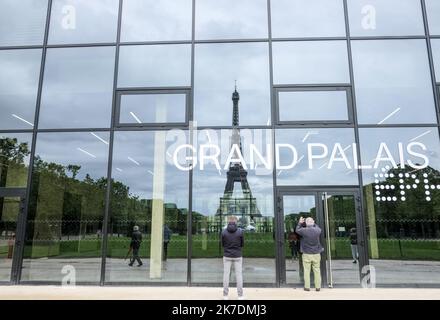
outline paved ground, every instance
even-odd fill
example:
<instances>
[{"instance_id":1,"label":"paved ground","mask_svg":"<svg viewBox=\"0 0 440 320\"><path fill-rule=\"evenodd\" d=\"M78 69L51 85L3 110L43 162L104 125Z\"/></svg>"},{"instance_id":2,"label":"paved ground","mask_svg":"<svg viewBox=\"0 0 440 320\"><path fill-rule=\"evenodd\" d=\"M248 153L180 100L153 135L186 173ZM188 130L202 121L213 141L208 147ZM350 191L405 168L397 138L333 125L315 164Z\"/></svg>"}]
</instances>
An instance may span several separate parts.
<instances>
[{"instance_id":1,"label":"paved ground","mask_svg":"<svg viewBox=\"0 0 440 320\"><path fill-rule=\"evenodd\" d=\"M370 264L376 269L376 284L416 284L421 285L440 284L440 261L435 261L371 260ZM98 282L100 277L101 260L97 258L73 259L46 259L25 260L23 266L22 279L33 281L57 281L61 282L65 274L61 272L66 265L75 267L77 281ZM149 262L146 258L141 268L131 268L127 266L128 261L121 259L107 259L106 280L114 282L120 281L131 282L149 282L153 281L168 282L186 282L187 276L187 259L169 259L160 279L150 280L149 275ZM275 259L245 258L243 267L245 283L275 283ZM197 283L222 283L222 259L211 258L213 259L192 259L192 282ZM334 260L333 265L333 278L334 284L348 284L359 285L358 265L349 260ZM289 284L299 283L299 270L298 261L286 260L287 273L286 277ZM11 260L0 259L0 281L8 281L10 273Z\"/></svg>"},{"instance_id":2,"label":"paved ground","mask_svg":"<svg viewBox=\"0 0 440 320\"><path fill-rule=\"evenodd\" d=\"M0 300L79 300L158 300L218 300L222 298L221 288L189 287L76 287L30 286L5 286L0 289ZM307 300L311 299L334 300L440 300L440 289L324 289L320 292L306 292L300 289L282 288L245 288L245 295L248 300ZM235 290L231 290L230 299L234 301L237 297Z\"/></svg>"}]
</instances>

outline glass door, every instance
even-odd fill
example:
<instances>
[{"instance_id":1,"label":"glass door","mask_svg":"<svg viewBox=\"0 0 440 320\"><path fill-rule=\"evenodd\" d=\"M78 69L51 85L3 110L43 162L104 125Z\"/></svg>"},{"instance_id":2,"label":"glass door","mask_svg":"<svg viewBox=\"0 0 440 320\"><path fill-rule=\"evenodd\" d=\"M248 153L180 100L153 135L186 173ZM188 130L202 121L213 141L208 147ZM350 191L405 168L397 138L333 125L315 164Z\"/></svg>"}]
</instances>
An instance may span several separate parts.
<instances>
[{"instance_id":1,"label":"glass door","mask_svg":"<svg viewBox=\"0 0 440 320\"><path fill-rule=\"evenodd\" d=\"M361 233L357 231L359 227L358 222L360 215L360 198L357 190L322 190L300 191L285 189L278 192L279 209L280 217L279 248L278 252L280 259L279 268L281 285L285 284L299 287L303 286L304 276L302 261L302 254L300 250L301 237L294 231L300 218L312 217L321 229L321 244L324 248L321 258L321 271L322 285L330 287L335 285L348 284L357 285L361 282L359 277L361 249ZM313 284L313 272L310 279Z\"/></svg>"},{"instance_id":2,"label":"glass door","mask_svg":"<svg viewBox=\"0 0 440 320\"><path fill-rule=\"evenodd\" d=\"M327 283L329 287L340 284L360 284L359 262L360 250L360 237L358 234L357 218L357 213L360 212L359 199L356 192L343 192L320 192L320 197L323 203L324 225L326 263Z\"/></svg>"},{"instance_id":3,"label":"glass door","mask_svg":"<svg viewBox=\"0 0 440 320\"><path fill-rule=\"evenodd\" d=\"M24 208L24 193L19 190L7 190L0 188L0 283L8 283L13 282L16 275L16 273L13 274L13 262L16 255L17 246L19 237L17 234L19 219Z\"/></svg>"}]
</instances>

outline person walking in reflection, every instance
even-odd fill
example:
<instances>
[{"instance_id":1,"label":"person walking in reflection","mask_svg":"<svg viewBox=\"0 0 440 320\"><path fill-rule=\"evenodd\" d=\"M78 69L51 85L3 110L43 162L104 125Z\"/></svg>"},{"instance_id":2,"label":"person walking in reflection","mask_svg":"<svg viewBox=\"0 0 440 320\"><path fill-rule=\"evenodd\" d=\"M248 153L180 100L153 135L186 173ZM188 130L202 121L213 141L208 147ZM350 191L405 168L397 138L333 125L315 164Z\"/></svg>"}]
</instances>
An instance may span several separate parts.
<instances>
[{"instance_id":1,"label":"person walking in reflection","mask_svg":"<svg viewBox=\"0 0 440 320\"><path fill-rule=\"evenodd\" d=\"M321 252L324 250L320 243L321 229L316 224L312 217L305 219L301 217L295 231L301 236L300 249L302 256L304 272L304 291L310 291L310 275L311 269L313 270L315 286L316 291L320 291L321 287L321 276L320 272Z\"/></svg>"},{"instance_id":2,"label":"person walking in reflection","mask_svg":"<svg viewBox=\"0 0 440 320\"><path fill-rule=\"evenodd\" d=\"M139 250L141 245L142 239L142 235L140 231L138 226L134 226L133 228L132 239L131 237L130 247L132 251L132 256L130 261L129 266L133 266L135 259L138 263L138 267L142 266L142 262L139 256Z\"/></svg>"},{"instance_id":3,"label":"person walking in reflection","mask_svg":"<svg viewBox=\"0 0 440 320\"><path fill-rule=\"evenodd\" d=\"M224 300L228 300L229 288L229 281L231 267L233 263L236 278L238 297L239 301L244 299L243 292L242 262L243 261L242 254L242 249L244 245L244 238L243 231L237 227L237 217L233 216L228 216L228 226L222 231L221 238L224 253L223 260L224 264L223 287L223 296Z\"/></svg>"},{"instance_id":4,"label":"person walking in reflection","mask_svg":"<svg viewBox=\"0 0 440 320\"><path fill-rule=\"evenodd\" d=\"M163 249L163 261L165 261L167 260L168 250L168 245L171 239L172 234L172 230L169 228L167 224L164 225L163 244L164 244Z\"/></svg>"},{"instance_id":5,"label":"person walking in reflection","mask_svg":"<svg viewBox=\"0 0 440 320\"><path fill-rule=\"evenodd\" d=\"M359 259L358 249L357 242L357 233L356 228L352 228L351 227L349 236L350 238L350 242L352 255L353 259L353 263L356 264L358 259Z\"/></svg>"}]
</instances>

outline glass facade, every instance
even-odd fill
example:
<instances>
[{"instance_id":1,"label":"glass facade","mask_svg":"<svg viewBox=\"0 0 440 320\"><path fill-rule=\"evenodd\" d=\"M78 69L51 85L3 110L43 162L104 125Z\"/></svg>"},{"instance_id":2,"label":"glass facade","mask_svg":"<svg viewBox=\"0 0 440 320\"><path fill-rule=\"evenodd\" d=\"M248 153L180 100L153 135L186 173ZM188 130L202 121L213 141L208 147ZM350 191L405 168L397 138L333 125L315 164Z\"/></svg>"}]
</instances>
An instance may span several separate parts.
<instances>
[{"instance_id":1,"label":"glass facade","mask_svg":"<svg viewBox=\"0 0 440 320\"><path fill-rule=\"evenodd\" d=\"M314 217L323 230L322 276L327 286L440 286L440 144L439 129L440 43L440 7L437 0L247 0L243 1L187 0L74 0L18 1L0 0L0 283L30 283L139 284L219 285L222 281L222 251L220 236L229 215L236 215L245 238L243 271L245 286L298 286L304 281L300 255L295 248L292 231L301 215ZM138 249L130 248L134 228L143 238Z\"/></svg>"}]
</instances>

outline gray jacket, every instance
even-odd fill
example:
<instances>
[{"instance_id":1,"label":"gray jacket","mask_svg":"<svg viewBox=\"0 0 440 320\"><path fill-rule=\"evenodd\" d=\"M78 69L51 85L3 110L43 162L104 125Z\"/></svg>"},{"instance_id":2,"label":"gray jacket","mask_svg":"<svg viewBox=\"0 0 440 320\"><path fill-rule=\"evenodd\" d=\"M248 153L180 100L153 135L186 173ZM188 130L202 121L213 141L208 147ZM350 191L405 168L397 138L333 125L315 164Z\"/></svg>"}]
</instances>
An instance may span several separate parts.
<instances>
[{"instance_id":1,"label":"gray jacket","mask_svg":"<svg viewBox=\"0 0 440 320\"><path fill-rule=\"evenodd\" d=\"M307 227L303 225L299 224L296 228L296 232L301 236L300 245L300 252L307 254L318 254L322 252L323 248L320 243L320 239L321 229L316 224L313 226Z\"/></svg>"},{"instance_id":2,"label":"gray jacket","mask_svg":"<svg viewBox=\"0 0 440 320\"><path fill-rule=\"evenodd\" d=\"M222 241L222 245L224 249L224 257L234 258L238 258L242 257L242 248L244 245L244 240L243 231L237 228L237 225L233 223L229 223L226 229L223 230L221 239Z\"/></svg>"}]
</instances>

